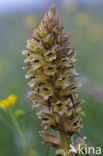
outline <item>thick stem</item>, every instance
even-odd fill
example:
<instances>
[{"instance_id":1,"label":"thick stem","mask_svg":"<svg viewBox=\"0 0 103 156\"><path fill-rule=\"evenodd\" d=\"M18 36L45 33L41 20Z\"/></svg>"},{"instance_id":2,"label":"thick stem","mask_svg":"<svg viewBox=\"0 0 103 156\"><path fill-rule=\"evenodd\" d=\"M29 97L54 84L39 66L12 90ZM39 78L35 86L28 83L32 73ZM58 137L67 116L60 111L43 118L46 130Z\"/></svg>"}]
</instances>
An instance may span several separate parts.
<instances>
[{"instance_id":1,"label":"thick stem","mask_svg":"<svg viewBox=\"0 0 103 156\"><path fill-rule=\"evenodd\" d=\"M69 154L69 152L71 148L70 149L70 144L72 144L71 140L71 136L68 136L66 133L59 131L60 139L60 143L61 149L63 149L66 155L64 156L74 156L74 155L71 151Z\"/></svg>"}]
</instances>

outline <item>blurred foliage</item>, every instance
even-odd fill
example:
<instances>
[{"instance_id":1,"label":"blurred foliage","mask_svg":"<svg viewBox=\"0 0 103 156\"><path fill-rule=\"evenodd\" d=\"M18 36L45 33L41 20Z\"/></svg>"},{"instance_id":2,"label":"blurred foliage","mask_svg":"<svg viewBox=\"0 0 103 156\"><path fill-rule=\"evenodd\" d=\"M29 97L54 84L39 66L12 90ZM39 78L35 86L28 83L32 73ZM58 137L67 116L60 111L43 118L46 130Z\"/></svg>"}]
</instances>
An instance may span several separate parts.
<instances>
[{"instance_id":1,"label":"blurred foliage","mask_svg":"<svg viewBox=\"0 0 103 156\"><path fill-rule=\"evenodd\" d=\"M101 40L103 36L103 26L100 24L96 23L92 24L94 23L90 24L86 31L86 36L89 41L93 42L97 42L101 41Z\"/></svg>"},{"instance_id":2,"label":"blurred foliage","mask_svg":"<svg viewBox=\"0 0 103 156\"><path fill-rule=\"evenodd\" d=\"M87 26L90 22L91 19L90 18L86 13L80 13L78 14L77 14L75 18L75 22L78 26L83 27Z\"/></svg>"},{"instance_id":3,"label":"blurred foliage","mask_svg":"<svg viewBox=\"0 0 103 156\"><path fill-rule=\"evenodd\" d=\"M9 69L9 63L7 59L1 58L0 59L0 76L7 74Z\"/></svg>"},{"instance_id":4,"label":"blurred foliage","mask_svg":"<svg viewBox=\"0 0 103 156\"><path fill-rule=\"evenodd\" d=\"M37 26L38 20L41 17L36 13L25 15L17 14L19 13L10 16L0 17L0 46L1 50L0 55L0 100L11 94L15 94L18 96L18 100L17 104L13 106L13 111L16 112L16 110L22 110L27 113L28 111L29 114L20 119L16 119L24 123L25 129L22 128L26 138L30 152L29 156L45 156L47 152L47 147L43 148L41 144L42 139L39 135L38 131L42 129L40 126L40 122L36 116L37 110L32 107L32 103L26 98L29 88L27 85L27 80L25 80L24 75L27 71L22 71L22 67L24 58L21 54L21 50L25 49L26 41L32 30ZM97 7L91 7L85 8L85 6L82 7L76 4L74 7L69 8L69 6L65 6L59 9L63 18L64 26L65 30L71 35L71 44L77 51L78 56L77 59L78 63L77 67L77 71L80 72L80 75L85 75L90 77L92 81L103 86L103 52L102 53L103 45L103 20L102 16L103 12L103 6ZM87 116L83 119L84 127L82 131L82 136L87 136L87 142L94 145L103 146L103 127L102 123L103 113L103 103L100 103L96 98L91 96L82 88L80 97L86 101L83 107L85 109ZM12 126L10 119L9 114L1 109L0 110L0 145L0 155L5 156L23 156L23 146L19 137L16 130ZM50 148L49 152L49 156L54 156L54 149ZM30 111L34 110L34 112Z\"/></svg>"},{"instance_id":5,"label":"blurred foliage","mask_svg":"<svg viewBox=\"0 0 103 156\"><path fill-rule=\"evenodd\" d=\"M30 151L29 156L38 156L37 152L33 149L31 150Z\"/></svg>"},{"instance_id":6,"label":"blurred foliage","mask_svg":"<svg viewBox=\"0 0 103 156\"><path fill-rule=\"evenodd\" d=\"M33 28L39 24L40 20L38 15L34 14L32 14L28 15L25 19L25 22L27 26L33 29Z\"/></svg>"},{"instance_id":7,"label":"blurred foliage","mask_svg":"<svg viewBox=\"0 0 103 156\"><path fill-rule=\"evenodd\" d=\"M78 9L78 2L76 0L75 3L71 3L68 5L69 4L65 5L64 4L64 8L67 13L71 13L77 11Z\"/></svg>"}]
</instances>

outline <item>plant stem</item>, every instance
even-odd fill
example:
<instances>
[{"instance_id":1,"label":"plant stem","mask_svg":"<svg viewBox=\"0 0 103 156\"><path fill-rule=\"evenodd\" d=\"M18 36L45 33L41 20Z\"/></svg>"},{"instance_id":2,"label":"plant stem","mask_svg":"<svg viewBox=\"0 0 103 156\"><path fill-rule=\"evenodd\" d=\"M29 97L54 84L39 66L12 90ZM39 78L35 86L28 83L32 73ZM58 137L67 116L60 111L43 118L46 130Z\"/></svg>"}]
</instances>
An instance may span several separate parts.
<instances>
[{"instance_id":1,"label":"plant stem","mask_svg":"<svg viewBox=\"0 0 103 156\"><path fill-rule=\"evenodd\" d=\"M72 144L71 140L71 136L69 136L65 133L61 131L59 131L60 139L60 145L61 147L59 148L63 149L66 155L64 156L73 156L75 155L71 152L69 153L70 148L70 144Z\"/></svg>"},{"instance_id":2,"label":"plant stem","mask_svg":"<svg viewBox=\"0 0 103 156\"><path fill-rule=\"evenodd\" d=\"M12 111L11 109L9 112L13 123L18 133L21 138L22 141L24 145L24 156L28 156L28 150L25 138L24 133L23 135L22 130L20 126L20 125L15 117L15 116Z\"/></svg>"}]
</instances>

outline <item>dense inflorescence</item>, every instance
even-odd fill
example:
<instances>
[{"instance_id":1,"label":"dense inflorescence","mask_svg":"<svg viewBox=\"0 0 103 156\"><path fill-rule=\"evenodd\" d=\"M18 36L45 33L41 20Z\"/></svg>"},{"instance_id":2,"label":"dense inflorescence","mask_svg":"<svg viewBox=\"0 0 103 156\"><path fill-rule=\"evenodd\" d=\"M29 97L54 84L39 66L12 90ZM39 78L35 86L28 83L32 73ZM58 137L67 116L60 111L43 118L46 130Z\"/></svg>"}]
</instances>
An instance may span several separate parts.
<instances>
[{"instance_id":1,"label":"dense inflorescence","mask_svg":"<svg viewBox=\"0 0 103 156\"><path fill-rule=\"evenodd\" d=\"M80 133L80 129L84 126L81 125L82 118L80 116L85 115L83 109L82 111L81 104L85 101L81 100L78 100L78 96L80 91L80 85L76 81L78 77L78 74L74 68L76 64L76 51L72 48L70 44L69 37L63 30L63 26L62 21L59 17L58 13L55 6L51 6L50 11L46 12L40 24L37 29L33 33L31 39L27 40L26 50L23 51L23 54L27 55L25 62L26 64L22 67L30 69L26 75L26 78L30 78L29 86L32 87L32 94L29 95L29 98L31 98L34 106L39 108L38 117L42 119L41 127L44 127L44 131L40 131L40 135L44 137L45 139L44 143L50 143L57 148L57 155L60 155L59 151L64 155L66 154L66 150L61 141L66 140L62 136L68 137L73 135L75 133ZM49 128L51 128L59 132L60 136L56 137L51 134L47 132Z\"/></svg>"}]
</instances>

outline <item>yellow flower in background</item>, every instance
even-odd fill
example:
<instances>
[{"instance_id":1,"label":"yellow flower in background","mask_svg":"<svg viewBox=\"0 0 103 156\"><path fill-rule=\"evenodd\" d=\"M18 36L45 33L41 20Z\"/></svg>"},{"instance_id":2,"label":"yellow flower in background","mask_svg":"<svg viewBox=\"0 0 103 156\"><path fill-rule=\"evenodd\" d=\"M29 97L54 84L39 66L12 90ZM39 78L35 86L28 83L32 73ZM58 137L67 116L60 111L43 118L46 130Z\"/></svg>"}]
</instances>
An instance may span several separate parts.
<instances>
[{"instance_id":1,"label":"yellow flower in background","mask_svg":"<svg viewBox=\"0 0 103 156\"><path fill-rule=\"evenodd\" d=\"M80 13L76 15L75 20L76 25L81 26L79 27L84 27L88 25L89 24L91 20L90 16L87 15L89 14L84 13Z\"/></svg>"},{"instance_id":2,"label":"yellow flower in background","mask_svg":"<svg viewBox=\"0 0 103 156\"><path fill-rule=\"evenodd\" d=\"M17 100L17 96L12 94L12 96L11 94L8 98L8 101L12 104L10 105L14 105L15 104Z\"/></svg>"},{"instance_id":3,"label":"yellow flower in background","mask_svg":"<svg viewBox=\"0 0 103 156\"><path fill-rule=\"evenodd\" d=\"M86 36L88 40L92 42L96 42L100 41L103 35L103 29L101 25L99 24L92 24L87 28L86 32Z\"/></svg>"},{"instance_id":4,"label":"yellow flower in background","mask_svg":"<svg viewBox=\"0 0 103 156\"><path fill-rule=\"evenodd\" d=\"M38 156L37 152L36 151L32 149L33 150L30 150L29 156Z\"/></svg>"},{"instance_id":5,"label":"yellow flower in background","mask_svg":"<svg viewBox=\"0 0 103 156\"><path fill-rule=\"evenodd\" d=\"M25 20L27 26L33 28L38 25L39 21L39 17L38 16L34 14L31 14L27 16Z\"/></svg>"},{"instance_id":6,"label":"yellow flower in background","mask_svg":"<svg viewBox=\"0 0 103 156\"><path fill-rule=\"evenodd\" d=\"M10 104L8 100L6 99L1 101L0 102L0 107L7 108L8 108Z\"/></svg>"},{"instance_id":7,"label":"yellow flower in background","mask_svg":"<svg viewBox=\"0 0 103 156\"><path fill-rule=\"evenodd\" d=\"M15 104L17 100L17 96L13 94L11 94L7 99L1 100L0 101L0 107L7 109L11 107Z\"/></svg>"}]
</instances>

